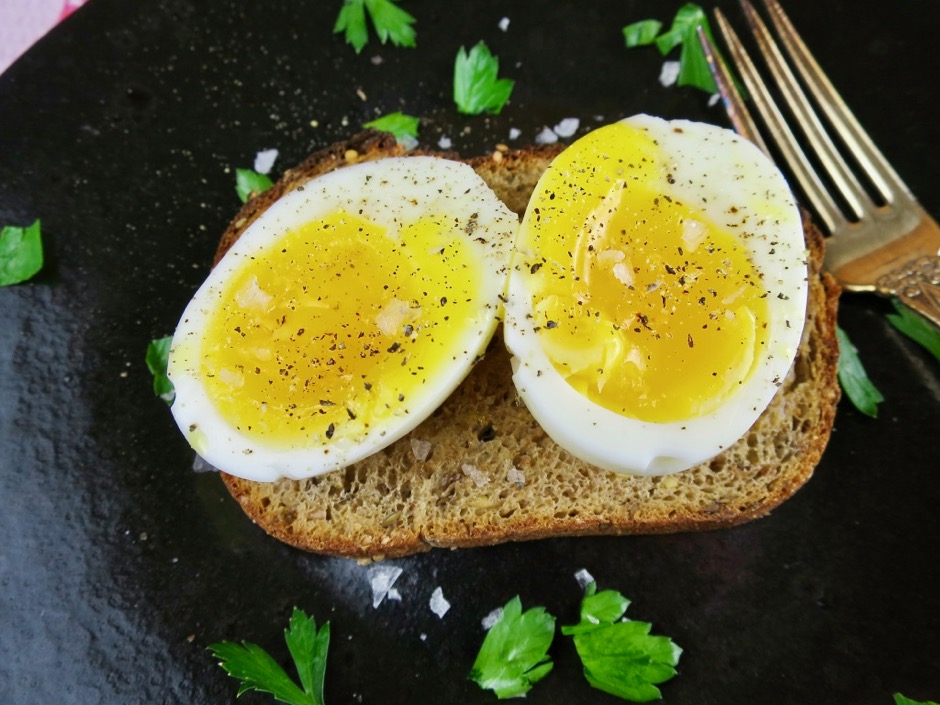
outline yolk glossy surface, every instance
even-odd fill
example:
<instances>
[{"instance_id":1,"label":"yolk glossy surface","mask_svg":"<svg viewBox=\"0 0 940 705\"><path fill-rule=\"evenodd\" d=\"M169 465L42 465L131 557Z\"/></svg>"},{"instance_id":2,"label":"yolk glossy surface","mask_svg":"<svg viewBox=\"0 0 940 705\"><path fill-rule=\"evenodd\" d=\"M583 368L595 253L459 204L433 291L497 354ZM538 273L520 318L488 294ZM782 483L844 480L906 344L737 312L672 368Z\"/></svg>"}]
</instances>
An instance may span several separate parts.
<instances>
[{"instance_id":1,"label":"yolk glossy surface","mask_svg":"<svg viewBox=\"0 0 940 705\"><path fill-rule=\"evenodd\" d=\"M668 165L660 163L656 144L644 132L619 123L595 131L558 157L540 184L520 232L518 266L527 268L539 343L554 366L569 384L594 402L623 415L650 422L673 422L700 416L719 406L752 372L759 349L766 344L767 303L765 289L744 245L733 233L710 222L698 209L670 195Z\"/></svg>"},{"instance_id":2,"label":"yolk glossy surface","mask_svg":"<svg viewBox=\"0 0 940 705\"><path fill-rule=\"evenodd\" d=\"M447 363L463 346L461 337L480 309L481 265L477 255L445 217L426 217L403 227L394 238L377 224L340 210L291 232L267 250L244 262L228 281L203 335L200 372L221 416L249 436L292 446L309 444L341 434L363 433L389 415L405 414L427 378L425 371Z\"/></svg>"}]
</instances>

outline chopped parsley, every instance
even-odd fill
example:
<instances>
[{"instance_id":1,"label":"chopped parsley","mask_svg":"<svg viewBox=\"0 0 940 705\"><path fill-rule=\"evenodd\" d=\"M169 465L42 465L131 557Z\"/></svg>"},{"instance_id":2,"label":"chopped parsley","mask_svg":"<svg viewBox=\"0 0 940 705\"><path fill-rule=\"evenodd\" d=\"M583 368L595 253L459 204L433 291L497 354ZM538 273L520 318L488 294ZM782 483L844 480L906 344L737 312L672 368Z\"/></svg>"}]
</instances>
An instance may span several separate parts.
<instances>
[{"instance_id":1,"label":"chopped parsley","mask_svg":"<svg viewBox=\"0 0 940 705\"><path fill-rule=\"evenodd\" d=\"M470 115L477 115L484 112L498 114L510 97L514 86L514 81L504 78L498 78L499 62L482 40L468 52L461 46L455 61L454 72L453 98L459 112Z\"/></svg>"},{"instance_id":2,"label":"chopped parsley","mask_svg":"<svg viewBox=\"0 0 940 705\"><path fill-rule=\"evenodd\" d=\"M25 227L5 226L0 233L0 286L6 286L16 284L28 280L41 270L43 263L43 252L40 228L40 221L36 220L32 225Z\"/></svg>"},{"instance_id":3,"label":"chopped parsley","mask_svg":"<svg viewBox=\"0 0 940 705\"><path fill-rule=\"evenodd\" d=\"M153 386L154 394L164 400L168 405L172 405L175 398L175 389L167 374L168 356L172 341L172 335L152 340L148 345L145 357L145 362L153 377Z\"/></svg>"},{"instance_id":4,"label":"chopped parsley","mask_svg":"<svg viewBox=\"0 0 940 705\"><path fill-rule=\"evenodd\" d=\"M419 118L404 114L400 111L387 114L369 122L364 123L364 127L390 133L395 137L398 142L408 144L413 143L417 138L419 126Z\"/></svg>"},{"instance_id":5,"label":"chopped parsley","mask_svg":"<svg viewBox=\"0 0 940 705\"><path fill-rule=\"evenodd\" d=\"M207 648L220 660L219 665L231 676L241 681L238 696L250 691L256 691L270 694L276 699L289 705L324 705L324 680L330 636L329 621L318 630L314 618L295 607L285 634L285 639L300 680L300 687L265 650L256 644L248 642L235 643L225 641L212 644Z\"/></svg>"},{"instance_id":6,"label":"chopped parsley","mask_svg":"<svg viewBox=\"0 0 940 705\"><path fill-rule=\"evenodd\" d=\"M841 327L837 327L837 337L840 351L838 365L838 378L844 392L856 408L864 414L873 418L877 416L877 407L880 402L884 401L884 397L870 380L860 360L857 349Z\"/></svg>"},{"instance_id":7,"label":"chopped parsley","mask_svg":"<svg viewBox=\"0 0 940 705\"><path fill-rule=\"evenodd\" d=\"M515 596L503 608L501 617L488 631L469 675L481 688L492 690L499 699L524 696L536 682L543 678L552 670L553 664L547 652L553 640L555 631L555 618L542 607L535 607L522 612L520 597Z\"/></svg>"},{"instance_id":8,"label":"chopped parsley","mask_svg":"<svg viewBox=\"0 0 940 705\"><path fill-rule=\"evenodd\" d=\"M940 362L940 329L925 318L916 313L905 305L898 298L891 299L897 313L887 315L889 322L898 330L908 337L921 345L931 353Z\"/></svg>"},{"instance_id":9,"label":"chopped parsley","mask_svg":"<svg viewBox=\"0 0 940 705\"><path fill-rule=\"evenodd\" d=\"M236 169L236 191L240 199L244 203L252 196L262 192L270 188L273 184L272 180L267 176L250 169Z\"/></svg>"},{"instance_id":10,"label":"chopped parsley","mask_svg":"<svg viewBox=\"0 0 940 705\"><path fill-rule=\"evenodd\" d=\"M368 14L377 36L383 45L390 40L394 46L415 47L415 32L413 26L415 18L396 4L397 0L344 0L333 29L334 33L344 32L345 41L353 47L358 55L368 42L369 38L366 16Z\"/></svg>"},{"instance_id":11,"label":"chopped parsley","mask_svg":"<svg viewBox=\"0 0 940 705\"><path fill-rule=\"evenodd\" d=\"M661 693L656 686L674 677L682 649L667 637L650 635L652 624L625 619L624 615L630 603L620 592L609 590L596 593L596 582L587 585L580 612L580 622L576 625L562 627L562 633L573 637L576 650L582 662L586 679L595 688L630 701L641 702L662 698Z\"/></svg>"},{"instance_id":12,"label":"chopped parsley","mask_svg":"<svg viewBox=\"0 0 940 705\"><path fill-rule=\"evenodd\" d=\"M697 27L701 26L708 37L714 44L714 38L705 12L701 7L693 3L687 3L678 10L669 29L665 32L659 34L662 24L656 20L645 20L625 26L623 30L626 46L630 48L655 44L663 56L668 55L676 46L681 46L679 75L677 81L678 86L694 86L710 93L716 93L717 87L710 71L706 57L697 37Z\"/></svg>"}]
</instances>

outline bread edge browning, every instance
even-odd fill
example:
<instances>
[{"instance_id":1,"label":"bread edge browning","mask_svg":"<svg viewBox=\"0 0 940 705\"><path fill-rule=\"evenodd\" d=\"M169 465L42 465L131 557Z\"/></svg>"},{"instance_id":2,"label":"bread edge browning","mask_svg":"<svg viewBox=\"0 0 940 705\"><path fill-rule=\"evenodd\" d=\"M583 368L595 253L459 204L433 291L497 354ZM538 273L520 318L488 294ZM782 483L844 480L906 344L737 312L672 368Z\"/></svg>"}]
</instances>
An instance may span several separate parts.
<instances>
[{"instance_id":1,"label":"bread edge browning","mask_svg":"<svg viewBox=\"0 0 940 705\"><path fill-rule=\"evenodd\" d=\"M359 464L316 478L259 483L220 473L228 490L251 519L272 536L295 547L316 553L365 559L399 557L436 548L460 548L565 536L657 534L725 528L766 516L805 484L818 464L830 436L840 392L836 376L838 353L835 331L839 286L822 268L825 239L804 212L809 271L808 314L798 355L786 381L750 432L718 457L686 471L661 478L629 476L598 469L575 459L547 438L515 395L507 356L498 332L485 358L441 409L402 440ZM283 194L320 175L346 165L405 153L390 135L368 131L316 152L286 174L270 189L249 199L223 234L216 256L216 263L244 230ZM466 160L514 211L521 214L538 177L562 145L513 150ZM475 488L460 468L489 457L499 457L497 464L529 458L551 457L552 461L523 468L534 489L526 507L519 507L526 488L498 488L496 481ZM469 404L484 415L487 408L528 430L507 441L518 444L493 456L474 433L478 415L458 408L464 385L482 386L482 403ZM733 458L747 457L755 433L784 437L781 462L733 463ZM432 471L409 456L409 437L421 438L427 433L449 457ZM532 506L541 498L552 502L552 481L566 487L570 479L578 493L566 506ZM696 496L693 486L712 490L715 501L663 501L659 494L667 486L677 497ZM390 481L385 495L369 486L370 480L387 470ZM776 434L774 424L798 424L801 428ZM336 519L338 508L370 501ZM603 496L603 510L581 511ZM509 509L499 504L507 493L512 499ZM449 518L448 501L455 501ZM732 488L723 494L722 483Z\"/></svg>"}]
</instances>

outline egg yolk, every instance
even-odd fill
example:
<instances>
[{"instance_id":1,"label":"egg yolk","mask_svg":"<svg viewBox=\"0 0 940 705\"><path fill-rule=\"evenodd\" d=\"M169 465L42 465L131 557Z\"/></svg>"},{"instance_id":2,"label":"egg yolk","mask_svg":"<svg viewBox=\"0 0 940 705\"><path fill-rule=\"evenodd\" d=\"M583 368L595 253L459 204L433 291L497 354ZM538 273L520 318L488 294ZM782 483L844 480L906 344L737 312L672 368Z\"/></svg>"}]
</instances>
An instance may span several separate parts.
<instances>
[{"instance_id":1,"label":"egg yolk","mask_svg":"<svg viewBox=\"0 0 940 705\"><path fill-rule=\"evenodd\" d=\"M719 406L752 373L759 350L767 343L768 308L765 288L744 244L735 234L711 222L700 210L668 193L672 179L655 142L641 130L619 123L598 129L572 145L555 160L538 186L520 231L518 266L528 268L532 306L539 343L556 370L578 391L597 404L628 417L651 422L676 422L705 414Z\"/></svg>"},{"instance_id":2,"label":"egg yolk","mask_svg":"<svg viewBox=\"0 0 940 705\"><path fill-rule=\"evenodd\" d=\"M211 399L222 416L247 436L293 447L364 434L388 416L405 414L427 378L427 371L442 367L462 351L462 332L471 326L481 308L482 262L452 218L426 216L392 234L379 224L339 210L286 234L274 245L247 260L230 277L209 320L201 344L200 371Z\"/></svg>"}]
</instances>

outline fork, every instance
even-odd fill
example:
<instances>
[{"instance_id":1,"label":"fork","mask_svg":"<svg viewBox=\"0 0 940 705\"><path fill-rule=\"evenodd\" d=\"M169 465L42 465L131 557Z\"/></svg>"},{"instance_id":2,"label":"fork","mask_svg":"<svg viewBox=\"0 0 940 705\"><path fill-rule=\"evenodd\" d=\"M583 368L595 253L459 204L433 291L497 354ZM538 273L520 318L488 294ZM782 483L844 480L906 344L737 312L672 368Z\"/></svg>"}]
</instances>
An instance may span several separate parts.
<instances>
[{"instance_id":1,"label":"fork","mask_svg":"<svg viewBox=\"0 0 940 705\"><path fill-rule=\"evenodd\" d=\"M824 169L835 195L831 193L799 144L745 48L720 9L715 8L716 23L770 137L829 235L826 241L825 267L846 290L874 292L897 298L940 327L940 226L923 208L870 139L818 65L776 0L763 0L769 16L789 57L789 64L769 30L749 0L740 0L748 23L764 59L803 136ZM697 31L727 112L737 132L770 154L730 74L702 27ZM876 204L832 140L790 67L791 63L861 173L881 199L883 204Z\"/></svg>"}]
</instances>

